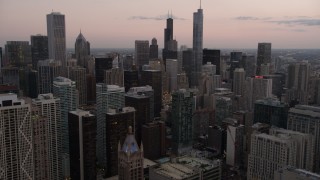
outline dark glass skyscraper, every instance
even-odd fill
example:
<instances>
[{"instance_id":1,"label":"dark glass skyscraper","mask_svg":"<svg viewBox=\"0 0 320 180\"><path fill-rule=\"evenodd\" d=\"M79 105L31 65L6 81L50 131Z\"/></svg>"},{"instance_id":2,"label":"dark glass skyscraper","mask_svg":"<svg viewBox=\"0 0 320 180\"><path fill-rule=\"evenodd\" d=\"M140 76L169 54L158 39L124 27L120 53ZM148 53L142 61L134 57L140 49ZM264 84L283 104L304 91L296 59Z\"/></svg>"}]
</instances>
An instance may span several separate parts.
<instances>
[{"instance_id":1,"label":"dark glass skyscraper","mask_svg":"<svg viewBox=\"0 0 320 180\"><path fill-rule=\"evenodd\" d=\"M153 38L150 46L150 51L149 55L150 59L158 59L158 50L157 39L155 38Z\"/></svg>"},{"instance_id":2,"label":"dark glass skyscraper","mask_svg":"<svg viewBox=\"0 0 320 180\"><path fill-rule=\"evenodd\" d=\"M106 58L101 58L96 57L95 60L95 67L96 83L104 83L104 71L107 70L112 69L112 66L113 58L110 57Z\"/></svg>"},{"instance_id":3,"label":"dark glass skyscraper","mask_svg":"<svg viewBox=\"0 0 320 180\"><path fill-rule=\"evenodd\" d=\"M260 74L261 72L261 64L264 64L271 63L271 43L258 43L258 48L257 61L257 65L256 74L258 75L262 75Z\"/></svg>"},{"instance_id":4,"label":"dark glass skyscraper","mask_svg":"<svg viewBox=\"0 0 320 180\"><path fill-rule=\"evenodd\" d=\"M5 46L5 61L3 65L5 66L24 67L31 63L32 62L31 57L31 46L30 46L28 41L7 41L7 43Z\"/></svg>"},{"instance_id":5,"label":"dark glass skyscraper","mask_svg":"<svg viewBox=\"0 0 320 180\"><path fill-rule=\"evenodd\" d=\"M193 70L191 83L191 87L195 87L199 85L199 80L201 75L201 71L203 54L203 8L202 10L200 6L200 10L199 8L198 11L193 14Z\"/></svg>"},{"instance_id":6,"label":"dark glass skyscraper","mask_svg":"<svg viewBox=\"0 0 320 180\"><path fill-rule=\"evenodd\" d=\"M54 60L61 61L63 67L64 66L65 67L67 65L66 60L66 41L65 20L65 16L62 14L58 12L53 12L49 14L47 14L47 29L49 54L49 58Z\"/></svg>"},{"instance_id":7,"label":"dark glass skyscraper","mask_svg":"<svg viewBox=\"0 0 320 180\"><path fill-rule=\"evenodd\" d=\"M219 75L220 75L220 50L210 49L203 49L203 60L202 65L207 64L207 62L211 62L211 64L216 65L216 74Z\"/></svg>"},{"instance_id":8,"label":"dark glass skyscraper","mask_svg":"<svg viewBox=\"0 0 320 180\"><path fill-rule=\"evenodd\" d=\"M48 37L43 35L35 35L31 36L31 45L32 61L32 65L33 69L37 69L37 64L39 60L45 60L49 58L48 51Z\"/></svg>"},{"instance_id":9,"label":"dark glass skyscraper","mask_svg":"<svg viewBox=\"0 0 320 180\"><path fill-rule=\"evenodd\" d=\"M88 66L87 63L90 53L90 44L85 38L81 32L80 33L77 38L75 44L75 53L77 61L77 64L81 67L87 68L86 67Z\"/></svg>"},{"instance_id":10,"label":"dark glass skyscraper","mask_svg":"<svg viewBox=\"0 0 320 180\"><path fill-rule=\"evenodd\" d=\"M96 117L88 112L78 109L75 111L70 111L68 115L69 133L70 150L69 148L70 156L70 175L71 179L77 179L96 180L96 144L97 124Z\"/></svg>"},{"instance_id":11,"label":"dark glass skyscraper","mask_svg":"<svg viewBox=\"0 0 320 180\"><path fill-rule=\"evenodd\" d=\"M166 59L177 59L177 41L173 39L173 19L171 14L171 18L169 15L166 21L166 27L164 30L164 48L162 52L162 57L164 61L164 65L166 65Z\"/></svg>"}]
</instances>

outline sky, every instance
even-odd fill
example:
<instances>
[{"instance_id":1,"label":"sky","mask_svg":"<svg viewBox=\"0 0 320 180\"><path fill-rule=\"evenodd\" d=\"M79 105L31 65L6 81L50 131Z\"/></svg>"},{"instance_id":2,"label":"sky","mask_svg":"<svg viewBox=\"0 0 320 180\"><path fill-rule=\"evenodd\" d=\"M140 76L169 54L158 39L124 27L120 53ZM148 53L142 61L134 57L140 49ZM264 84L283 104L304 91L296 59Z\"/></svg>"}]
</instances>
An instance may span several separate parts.
<instances>
[{"instance_id":1,"label":"sky","mask_svg":"<svg viewBox=\"0 0 320 180\"><path fill-rule=\"evenodd\" d=\"M159 48L163 48L164 29L169 11L174 16L174 36L179 45L186 45L192 48L193 14L200 6L200 0L0 0L0 47L4 47L6 41L30 41L30 35L41 34L46 35L46 14L53 12L60 12L65 15L67 48L73 48L75 40L80 31L91 44L91 48L134 48L134 40L150 40L154 37L158 40ZM320 48L320 0L206 0L202 0L202 7L204 14L204 23L203 48L231 48L236 49L257 48L258 42L272 42L272 48Z\"/></svg>"}]
</instances>

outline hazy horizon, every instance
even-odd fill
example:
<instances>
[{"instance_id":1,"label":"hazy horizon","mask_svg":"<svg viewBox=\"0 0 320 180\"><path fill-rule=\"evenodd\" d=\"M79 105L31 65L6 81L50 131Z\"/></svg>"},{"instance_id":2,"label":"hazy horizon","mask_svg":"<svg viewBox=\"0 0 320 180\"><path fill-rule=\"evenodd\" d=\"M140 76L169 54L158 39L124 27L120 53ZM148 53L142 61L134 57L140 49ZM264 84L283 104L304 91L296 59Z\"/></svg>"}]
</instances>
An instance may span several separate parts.
<instances>
[{"instance_id":1,"label":"hazy horizon","mask_svg":"<svg viewBox=\"0 0 320 180\"><path fill-rule=\"evenodd\" d=\"M60 12L65 15L66 23L66 33L67 47L72 48L81 28L82 33L91 44L91 48L134 48L134 40L151 40L154 36L158 41L159 49L163 48L163 38L168 12L173 14L174 20L174 35L179 45L185 45L192 47L193 12L196 12L200 5L199 0L140 0L136 1L126 0L111 1L100 0L86 1L82 0L54 1L45 0L41 1L31 0L27 1L9 0L0 0L0 47L4 47L7 41L30 41L30 36L38 34L46 35L46 15L52 12ZM240 1L222 0L213 1L207 0L202 0L202 8L204 12L204 48L227 49L256 49L258 42L272 42L272 49L320 49L320 0L314 0L269 1L255 0L244 0Z\"/></svg>"}]
</instances>

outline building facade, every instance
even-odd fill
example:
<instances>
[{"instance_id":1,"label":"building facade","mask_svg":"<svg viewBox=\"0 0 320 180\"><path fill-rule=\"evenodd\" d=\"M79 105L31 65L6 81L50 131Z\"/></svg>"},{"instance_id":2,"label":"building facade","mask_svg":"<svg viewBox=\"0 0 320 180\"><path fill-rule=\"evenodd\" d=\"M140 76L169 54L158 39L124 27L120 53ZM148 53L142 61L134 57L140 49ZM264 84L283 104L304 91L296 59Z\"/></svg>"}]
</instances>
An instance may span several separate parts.
<instances>
[{"instance_id":1,"label":"building facade","mask_svg":"<svg viewBox=\"0 0 320 180\"><path fill-rule=\"evenodd\" d=\"M49 58L57 61L61 61L63 67L67 66L66 57L66 39L65 20L65 16L62 14L58 12L53 12L49 14L47 14L47 28L48 42L48 46Z\"/></svg>"},{"instance_id":2,"label":"building facade","mask_svg":"<svg viewBox=\"0 0 320 180\"><path fill-rule=\"evenodd\" d=\"M1 145L0 164L0 179L7 179L30 180L34 179L33 143L33 130L31 116L31 109L30 104L25 103L25 101L21 99L18 99L16 94L12 94L0 94L0 125L1 123L0 132Z\"/></svg>"}]
</instances>

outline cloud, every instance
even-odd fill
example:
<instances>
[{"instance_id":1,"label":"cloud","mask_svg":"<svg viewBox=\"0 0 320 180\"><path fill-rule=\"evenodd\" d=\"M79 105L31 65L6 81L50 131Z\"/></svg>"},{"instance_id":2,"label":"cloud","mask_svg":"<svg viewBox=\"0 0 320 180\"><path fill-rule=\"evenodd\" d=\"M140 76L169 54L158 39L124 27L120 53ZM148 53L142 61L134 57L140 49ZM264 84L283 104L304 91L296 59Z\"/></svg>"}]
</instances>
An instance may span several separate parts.
<instances>
[{"instance_id":1,"label":"cloud","mask_svg":"<svg viewBox=\"0 0 320 180\"><path fill-rule=\"evenodd\" d=\"M294 25L311 26L320 26L320 19L294 19L290 20L282 20L268 21L266 22L275 23L281 25L287 25L291 26Z\"/></svg>"},{"instance_id":2,"label":"cloud","mask_svg":"<svg viewBox=\"0 0 320 180\"><path fill-rule=\"evenodd\" d=\"M242 21L249 20L259 20L263 21L273 19L270 17L266 17L262 18L250 16L237 16L239 17L235 17L234 19L239 20L244 20Z\"/></svg>"},{"instance_id":3,"label":"cloud","mask_svg":"<svg viewBox=\"0 0 320 180\"><path fill-rule=\"evenodd\" d=\"M292 29L292 31L297 32L306 32L306 30L304 29Z\"/></svg>"},{"instance_id":4,"label":"cloud","mask_svg":"<svg viewBox=\"0 0 320 180\"><path fill-rule=\"evenodd\" d=\"M158 21L165 20L169 17L166 15L160 15L158 16L153 17L143 16L132 16L127 19L131 20L156 20ZM178 20L186 20L188 19L178 17L176 16L172 16L173 19Z\"/></svg>"},{"instance_id":5,"label":"cloud","mask_svg":"<svg viewBox=\"0 0 320 180\"><path fill-rule=\"evenodd\" d=\"M244 16L239 16L234 18L234 19L244 21L259 21L263 22L272 23L280 25L286 25L290 27L297 26L320 26L320 18L314 18L306 16L298 16L294 17L286 16L281 19L277 20L276 18L266 17L260 18L262 17ZM299 31L297 32L301 32L303 31Z\"/></svg>"}]
</instances>

